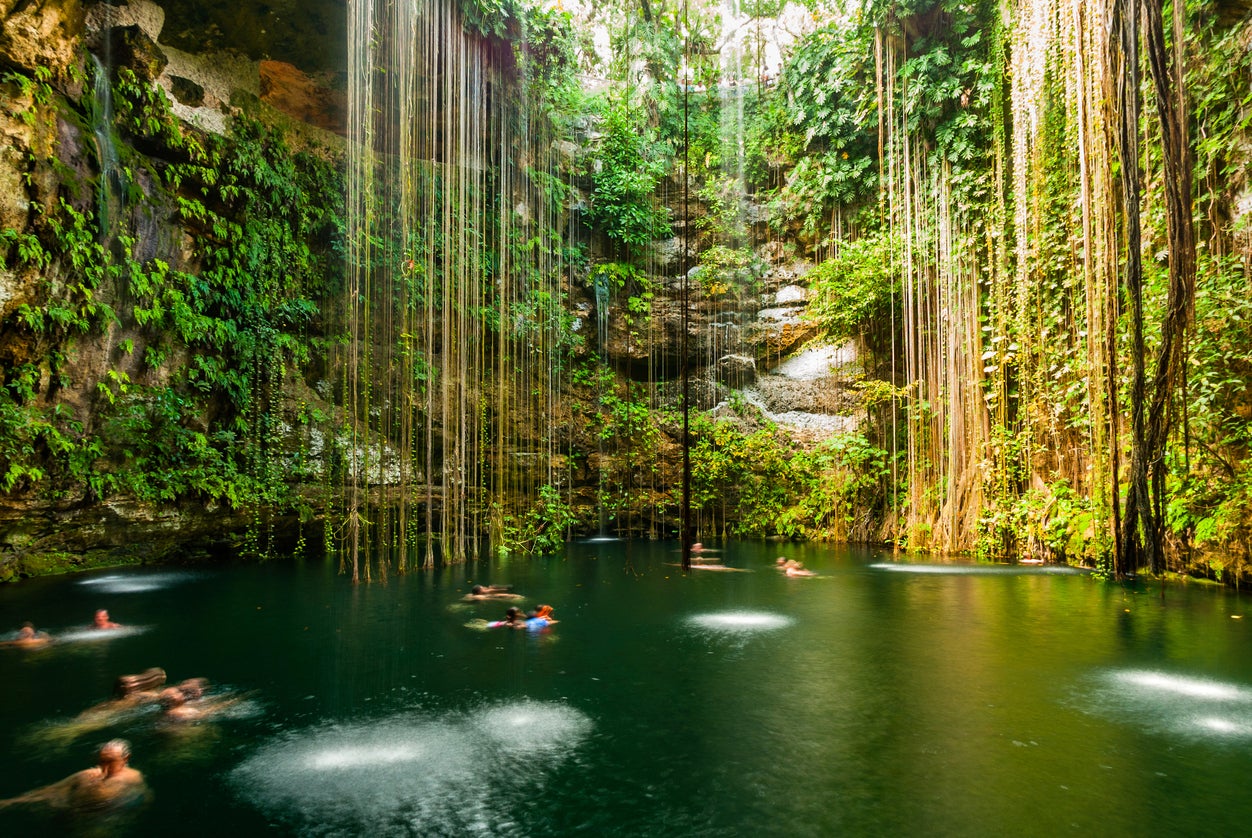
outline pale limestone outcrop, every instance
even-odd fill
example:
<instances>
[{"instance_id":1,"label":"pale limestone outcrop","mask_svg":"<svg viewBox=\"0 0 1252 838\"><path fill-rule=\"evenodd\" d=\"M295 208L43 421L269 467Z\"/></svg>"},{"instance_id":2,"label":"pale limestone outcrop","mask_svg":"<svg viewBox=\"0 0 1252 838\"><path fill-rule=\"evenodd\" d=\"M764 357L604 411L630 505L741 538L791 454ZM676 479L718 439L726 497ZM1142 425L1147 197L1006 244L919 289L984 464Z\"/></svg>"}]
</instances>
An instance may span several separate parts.
<instances>
[{"instance_id":1,"label":"pale limestone outcrop","mask_svg":"<svg viewBox=\"0 0 1252 838\"><path fill-rule=\"evenodd\" d=\"M77 0L0 0L0 64L17 68L33 75L38 68L47 68L56 79L68 79L70 67L76 59L76 49L84 27L84 13L82 4Z\"/></svg>"}]
</instances>

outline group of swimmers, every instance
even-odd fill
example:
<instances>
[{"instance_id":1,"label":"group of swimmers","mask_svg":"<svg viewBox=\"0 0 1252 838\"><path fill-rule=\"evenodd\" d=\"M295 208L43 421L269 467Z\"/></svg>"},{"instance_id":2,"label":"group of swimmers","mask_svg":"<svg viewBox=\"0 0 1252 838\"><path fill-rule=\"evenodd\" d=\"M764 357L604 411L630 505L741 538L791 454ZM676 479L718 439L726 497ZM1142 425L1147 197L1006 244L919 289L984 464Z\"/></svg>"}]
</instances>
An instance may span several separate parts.
<instances>
[{"instance_id":1,"label":"group of swimmers","mask_svg":"<svg viewBox=\"0 0 1252 838\"><path fill-rule=\"evenodd\" d=\"M535 610L528 614L518 607L511 607L507 609L504 619L489 622L487 627L494 628L503 627L521 629L540 630L558 622L553 615L553 608L549 605L540 605Z\"/></svg>"},{"instance_id":2,"label":"group of swimmers","mask_svg":"<svg viewBox=\"0 0 1252 838\"><path fill-rule=\"evenodd\" d=\"M23 648L37 648L45 646L53 642L53 638L48 632L37 630L33 623L28 621L23 624L14 638L0 642L0 646ZM97 630L105 630L121 628L124 626L111 620L109 613L106 609L99 609L94 613L91 628Z\"/></svg>"},{"instance_id":3,"label":"group of swimmers","mask_svg":"<svg viewBox=\"0 0 1252 838\"><path fill-rule=\"evenodd\" d=\"M167 722L180 722L199 721L217 714L241 700L240 696L211 696L207 694L209 683L205 677L186 678L175 686L165 686L166 672L158 666L137 674L120 676L115 683L113 699L92 707L80 714L77 720L83 723L98 721L109 724L152 704L161 708L160 720Z\"/></svg>"},{"instance_id":4,"label":"group of swimmers","mask_svg":"<svg viewBox=\"0 0 1252 838\"><path fill-rule=\"evenodd\" d=\"M166 672L161 668L153 667L139 673L119 676L115 682L112 698L85 710L61 728L70 738L115 724L150 706L160 707L160 722L168 724L200 721L215 715L238 701L239 697L207 696L209 681L201 677L188 678L173 686L166 686ZM57 782L12 798L0 800L0 809L20 804L35 804L87 813L119 808L146 800L150 795L141 772L129 766L130 746L125 739L110 739L98 749L96 766L75 773ZM48 633L36 630L32 623L26 622L15 638L4 643L8 646L32 649L55 641ZM112 620L106 609L94 612L92 630L107 631L125 628Z\"/></svg>"},{"instance_id":5,"label":"group of swimmers","mask_svg":"<svg viewBox=\"0 0 1252 838\"><path fill-rule=\"evenodd\" d=\"M493 628L503 627L521 629L540 630L558 622L554 616L554 610L551 605L541 604L529 613L518 607L512 606L508 608L503 619L488 622L486 627ZM484 585L474 585L464 599L468 601L522 600L523 596L514 592L512 586Z\"/></svg>"},{"instance_id":6,"label":"group of swimmers","mask_svg":"<svg viewBox=\"0 0 1252 838\"><path fill-rule=\"evenodd\" d=\"M707 549L700 541L692 544L689 551L690 565L690 570L736 572L750 572L742 568L731 567L721 563L720 559L715 554L719 551ZM775 568L788 577L813 577L819 575L814 571L806 568L801 561L784 557L778 557L775 561Z\"/></svg>"}]
</instances>

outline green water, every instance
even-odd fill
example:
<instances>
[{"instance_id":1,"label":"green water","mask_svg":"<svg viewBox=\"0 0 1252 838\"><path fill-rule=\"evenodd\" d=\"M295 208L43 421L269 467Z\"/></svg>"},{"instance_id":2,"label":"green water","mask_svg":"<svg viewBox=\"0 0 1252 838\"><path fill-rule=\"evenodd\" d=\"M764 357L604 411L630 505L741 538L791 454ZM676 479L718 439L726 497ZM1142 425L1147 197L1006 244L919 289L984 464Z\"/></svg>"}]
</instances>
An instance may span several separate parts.
<instances>
[{"instance_id":1,"label":"green water","mask_svg":"<svg viewBox=\"0 0 1252 838\"><path fill-rule=\"evenodd\" d=\"M327 563L294 561L195 571L143 569L34 581L0 589L0 630L16 629L24 619L69 639L45 650L0 650L0 742L9 756L0 796L14 795L91 765L94 746L113 735L128 737L154 795L147 806L101 822L30 811L0 810L0 834L407 835L1245 835L1252 818L1246 787L1252 765L1252 616L1244 596L1192 585L1150 590L1032 569L891 564L891 555L803 546L727 545L725 563L751 572L680 572L674 545L575 544L561 557L453 568L354 587ZM63 722L106 696L116 675L161 665L173 681L197 675L247 699L216 722L172 728L148 713L73 738ZM471 582L514 584L533 604L552 603L560 622L545 633L481 629L474 621L499 617L505 605L461 603ZM98 606L135 630L100 639L71 639ZM769 567L784 552L819 571L819 578L787 579Z\"/></svg>"}]
</instances>

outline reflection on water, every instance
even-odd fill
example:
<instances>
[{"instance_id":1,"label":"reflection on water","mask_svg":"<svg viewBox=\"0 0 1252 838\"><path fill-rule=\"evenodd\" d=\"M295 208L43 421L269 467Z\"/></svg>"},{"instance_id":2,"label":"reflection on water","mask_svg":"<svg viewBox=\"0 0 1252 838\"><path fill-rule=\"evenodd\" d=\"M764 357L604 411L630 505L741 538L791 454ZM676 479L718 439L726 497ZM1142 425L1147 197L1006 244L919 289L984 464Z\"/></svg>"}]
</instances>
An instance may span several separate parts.
<instances>
[{"instance_id":1,"label":"reflection on water","mask_svg":"<svg viewBox=\"0 0 1252 838\"><path fill-rule=\"evenodd\" d=\"M511 829L510 801L517 793L532 793L550 771L592 728L588 717L564 705L525 701L483 708L470 713L429 716L416 713L401 714L371 722L320 726L288 734L261 746L230 775L237 792L274 817L318 834L346 831L411 831L415 834L477 834Z\"/></svg>"}]
</instances>

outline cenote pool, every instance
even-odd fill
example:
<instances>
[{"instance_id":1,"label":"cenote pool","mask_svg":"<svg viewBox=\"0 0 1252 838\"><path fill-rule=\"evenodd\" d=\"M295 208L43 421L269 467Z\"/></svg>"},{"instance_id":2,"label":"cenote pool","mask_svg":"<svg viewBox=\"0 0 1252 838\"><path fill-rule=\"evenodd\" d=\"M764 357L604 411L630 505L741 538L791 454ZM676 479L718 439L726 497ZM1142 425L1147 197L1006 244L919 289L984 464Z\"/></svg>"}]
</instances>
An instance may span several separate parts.
<instances>
[{"instance_id":1,"label":"cenote pool","mask_svg":"<svg viewBox=\"0 0 1252 838\"><path fill-rule=\"evenodd\" d=\"M0 797L15 795L92 764L95 746L114 735L127 738L154 794L148 806L101 823L14 809L0 811L0 834L136 834L778 836L887 835L1230 835L1246 833L1252 812L1247 783L1252 765L1252 618L1246 597L1192 584L1146 589L1048 569L902 563L887 553L733 543L720 555L739 572L680 572L675 544L574 544L559 558L472 564L353 587L329 562L293 560L201 570L136 569L30 582L0 589L0 631L28 621L66 639L44 650L0 649L4 704L0 733L7 760ZM178 726L162 723L152 709L85 733L66 725L79 711L107 698L116 675L162 666L172 682L199 675L242 699L214 722ZM513 584L532 606L551 602L560 623L543 633L484 628L508 603L463 603L471 583ZM102 636L79 631L101 606L129 629ZM819 578L785 578L770 567L780 553L804 561Z\"/></svg>"}]
</instances>

